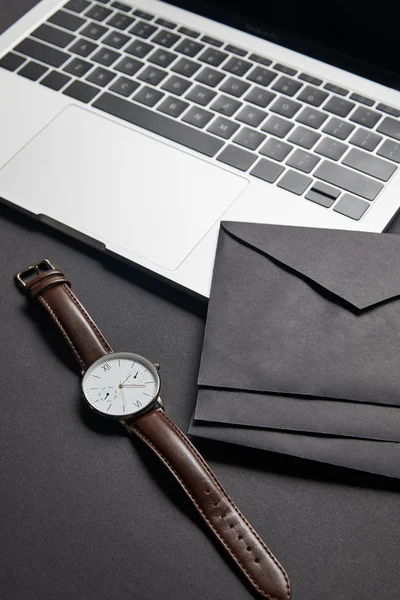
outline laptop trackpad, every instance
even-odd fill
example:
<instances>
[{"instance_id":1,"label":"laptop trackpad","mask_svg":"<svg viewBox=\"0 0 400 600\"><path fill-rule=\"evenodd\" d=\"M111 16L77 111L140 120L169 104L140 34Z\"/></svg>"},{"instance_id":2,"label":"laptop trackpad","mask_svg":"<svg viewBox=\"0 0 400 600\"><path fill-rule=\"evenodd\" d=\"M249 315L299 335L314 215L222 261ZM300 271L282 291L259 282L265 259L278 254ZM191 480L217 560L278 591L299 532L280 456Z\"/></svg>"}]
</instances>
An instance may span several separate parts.
<instances>
[{"instance_id":1,"label":"laptop trackpad","mask_svg":"<svg viewBox=\"0 0 400 600\"><path fill-rule=\"evenodd\" d=\"M36 212L43 213L109 245L117 245L130 253L134 253L169 270L175 270L248 184L247 180L176 148L81 108L70 105L61 113L0 171L1 188L12 197L30 200Z\"/></svg>"}]
</instances>

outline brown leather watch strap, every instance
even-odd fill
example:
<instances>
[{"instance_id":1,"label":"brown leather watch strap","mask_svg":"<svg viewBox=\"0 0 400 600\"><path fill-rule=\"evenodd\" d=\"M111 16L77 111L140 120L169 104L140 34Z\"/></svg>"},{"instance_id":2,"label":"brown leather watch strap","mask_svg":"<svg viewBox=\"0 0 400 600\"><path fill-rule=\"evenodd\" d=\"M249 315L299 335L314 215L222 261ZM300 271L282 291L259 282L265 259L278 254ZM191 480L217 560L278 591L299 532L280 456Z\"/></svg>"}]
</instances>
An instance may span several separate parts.
<instances>
[{"instance_id":1,"label":"brown leather watch strap","mask_svg":"<svg viewBox=\"0 0 400 600\"><path fill-rule=\"evenodd\" d=\"M190 441L161 408L157 408L150 411L131 422L126 423L127 428L145 442L159 457L175 477L191 500L211 530L223 545L257 592L269 600L289 600L291 596L289 580L281 565L232 501L205 461Z\"/></svg>"},{"instance_id":2,"label":"brown leather watch strap","mask_svg":"<svg viewBox=\"0 0 400 600\"><path fill-rule=\"evenodd\" d=\"M99 329L71 290L70 283L61 271L54 268L49 261L41 261L18 274L17 279L23 289L30 297L39 301L50 315L66 340L79 364L82 372L86 370L92 363L112 350Z\"/></svg>"}]
</instances>

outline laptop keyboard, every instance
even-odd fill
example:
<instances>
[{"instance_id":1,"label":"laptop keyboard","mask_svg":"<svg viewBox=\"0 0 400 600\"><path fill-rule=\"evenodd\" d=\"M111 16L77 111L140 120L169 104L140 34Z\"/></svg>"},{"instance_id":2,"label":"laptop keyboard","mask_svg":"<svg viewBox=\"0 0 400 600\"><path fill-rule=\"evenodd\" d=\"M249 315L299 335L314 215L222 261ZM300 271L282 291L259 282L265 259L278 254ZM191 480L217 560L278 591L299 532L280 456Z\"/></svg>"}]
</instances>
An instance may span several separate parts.
<instances>
[{"instance_id":1,"label":"laptop keyboard","mask_svg":"<svg viewBox=\"0 0 400 600\"><path fill-rule=\"evenodd\" d=\"M231 44L117 1L107 0L70 0L0 60L0 66L97 109L154 133L240 171L355 220L359 220L396 172L400 161L400 110L318 78Z\"/></svg>"}]
</instances>

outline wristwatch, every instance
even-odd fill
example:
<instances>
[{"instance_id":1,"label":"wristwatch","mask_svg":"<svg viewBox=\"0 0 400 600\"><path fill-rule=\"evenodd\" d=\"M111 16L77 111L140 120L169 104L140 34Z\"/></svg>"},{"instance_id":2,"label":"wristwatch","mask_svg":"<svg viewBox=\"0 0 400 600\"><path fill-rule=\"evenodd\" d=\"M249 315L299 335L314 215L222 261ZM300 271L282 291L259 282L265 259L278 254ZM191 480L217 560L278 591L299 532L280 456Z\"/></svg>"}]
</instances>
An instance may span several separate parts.
<instances>
[{"instance_id":1,"label":"wristwatch","mask_svg":"<svg viewBox=\"0 0 400 600\"><path fill-rule=\"evenodd\" d=\"M129 352L114 352L96 325L70 288L70 283L61 271L57 269L46 259L33 264L16 275L17 282L22 291L41 303L58 327L76 358L81 370L83 398L92 410L105 417L118 420L129 434L135 434L156 454L177 480L212 532L229 554L256 592L269 600L291 600L290 581L281 565L232 501L208 465L189 439L165 412L160 396L159 365L135 353Z\"/></svg>"}]
</instances>

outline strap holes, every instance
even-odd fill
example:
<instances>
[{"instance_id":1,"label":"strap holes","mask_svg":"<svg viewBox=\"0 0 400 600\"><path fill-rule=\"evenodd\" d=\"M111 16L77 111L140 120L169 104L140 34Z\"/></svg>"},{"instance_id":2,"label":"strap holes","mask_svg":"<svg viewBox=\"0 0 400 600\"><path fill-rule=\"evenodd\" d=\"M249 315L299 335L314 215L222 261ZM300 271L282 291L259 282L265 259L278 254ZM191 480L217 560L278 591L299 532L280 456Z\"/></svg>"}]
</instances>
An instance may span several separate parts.
<instances>
[{"instance_id":1,"label":"strap holes","mask_svg":"<svg viewBox=\"0 0 400 600\"><path fill-rule=\"evenodd\" d=\"M214 502L214 506L218 506L219 502Z\"/></svg>"},{"instance_id":2,"label":"strap holes","mask_svg":"<svg viewBox=\"0 0 400 600\"><path fill-rule=\"evenodd\" d=\"M255 561L253 562L258 563L260 562L260 559L259 558L255 558Z\"/></svg>"},{"instance_id":3,"label":"strap holes","mask_svg":"<svg viewBox=\"0 0 400 600\"><path fill-rule=\"evenodd\" d=\"M209 494L210 493L210 489L208 488L205 490L206 494Z\"/></svg>"},{"instance_id":4,"label":"strap holes","mask_svg":"<svg viewBox=\"0 0 400 600\"><path fill-rule=\"evenodd\" d=\"M234 528L234 524L231 523L229 526L231 529Z\"/></svg>"},{"instance_id":5,"label":"strap holes","mask_svg":"<svg viewBox=\"0 0 400 600\"><path fill-rule=\"evenodd\" d=\"M251 550L251 546L249 546L245 549L250 552Z\"/></svg>"},{"instance_id":6,"label":"strap holes","mask_svg":"<svg viewBox=\"0 0 400 600\"><path fill-rule=\"evenodd\" d=\"M223 514L222 513L221 518L225 519L223 518L226 518L226 514Z\"/></svg>"},{"instance_id":7,"label":"strap holes","mask_svg":"<svg viewBox=\"0 0 400 600\"><path fill-rule=\"evenodd\" d=\"M239 535L238 538L240 540L244 539L243 538L243 535Z\"/></svg>"}]
</instances>

